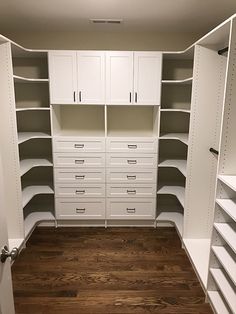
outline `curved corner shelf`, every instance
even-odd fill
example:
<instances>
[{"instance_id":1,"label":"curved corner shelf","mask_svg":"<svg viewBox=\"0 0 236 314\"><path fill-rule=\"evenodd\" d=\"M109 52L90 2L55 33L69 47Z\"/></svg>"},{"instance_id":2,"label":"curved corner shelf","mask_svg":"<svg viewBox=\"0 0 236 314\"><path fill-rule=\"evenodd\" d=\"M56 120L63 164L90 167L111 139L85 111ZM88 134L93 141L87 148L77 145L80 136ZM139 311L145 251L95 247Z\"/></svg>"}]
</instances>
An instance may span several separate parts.
<instances>
[{"instance_id":1,"label":"curved corner shelf","mask_svg":"<svg viewBox=\"0 0 236 314\"><path fill-rule=\"evenodd\" d=\"M27 107L29 108L25 107L21 107L23 108L16 108L16 112L31 111L50 111L50 108L48 107Z\"/></svg>"},{"instance_id":2,"label":"curved corner shelf","mask_svg":"<svg viewBox=\"0 0 236 314\"><path fill-rule=\"evenodd\" d=\"M177 112L190 114L191 112L191 110L185 109L172 109L168 108L170 109L163 109L165 108L159 110L162 112Z\"/></svg>"},{"instance_id":3,"label":"curved corner shelf","mask_svg":"<svg viewBox=\"0 0 236 314\"><path fill-rule=\"evenodd\" d=\"M27 141L31 139L40 138L40 139L43 138L51 138L51 135L47 133L43 132L19 132L18 135L18 144L20 144Z\"/></svg>"},{"instance_id":4,"label":"curved corner shelf","mask_svg":"<svg viewBox=\"0 0 236 314\"><path fill-rule=\"evenodd\" d=\"M191 84L193 80L193 77L189 77L191 78L188 78L180 80L162 80L162 83L165 84Z\"/></svg>"},{"instance_id":5,"label":"curved corner shelf","mask_svg":"<svg viewBox=\"0 0 236 314\"><path fill-rule=\"evenodd\" d=\"M158 167L164 168L165 167L176 168L186 177L187 160L171 159L165 159L167 160L162 160L158 165Z\"/></svg>"},{"instance_id":6,"label":"curved corner shelf","mask_svg":"<svg viewBox=\"0 0 236 314\"><path fill-rule=\"evenodd\" d=\"M157 222L170 222L174 224L180 236L181 237L182 237L183 231L183 215L182 213L174 212L161 212L156 219Z\"/></svg>"},{"instance_id":7,"label":"curved corner shelf","mask_svg":"<svg viewBox=\"0 0 236 314\"><path fill-rule=\"evenodd\" d=\"M20 161L20 172L22 177L25 173L26 173L33 168L38 167L49 167L53 165L51 160L48 158L42 158L40 159L25 159Z\"/></svg>"},{"instance_id":8,"label":"curved corner shelf","mask_svg":"<svg viewBox=\"0 0 236 314\"><path fill-rule=\"evenodd\" d=\"M236 200L234 199L216 199L216 202L227 215L229 215L236 223Z\"/></svg>"},{"instance_id":9,"label":"curved corner shelf","mask_svg":"<svg viewBox=\"0 0 236 314\"><path fill-rule=\"evenodd\" d=\"M236 252L236 231L232 224L228 223L214 223L214 226L215 228L219 233L222 237L224 239L234 252L235 254Z\"/></svg>"},{"instance_id":10,"label":"curved corner shelf","mask_svg":"<svg viewBox=\"0 0 236 314\"><path fill-rule=\"evenodd\" d=\"M235 191L236 191L236 175L220 175L219 174L218 179L225 184L230 188Z\"/></svg>"},{"instance_id":11,"label":"curved corner shelf","mask_svg":"<svg viewBox=\"0 0 236 314\"><path fill-rule=\"evenodd\" d=\"M34 185L25 187L22 191L22 204L23 208L25 207L34 196L42 194L54 194L54 192L51 186L46 184L44 185Z\"/></svg>"},{"instance_id":12,"label":"curved corner shelf","mask_svg":"<svg viewBox=\"0 0 236 314\"><path fill-rule=\"evenodd\" d=\"M183 208L184 208L185 194L185 187L179 186L173 186L165 185L158 189L157 194L166 194L175 195L179 201Z\"/></svg>"},{"instance_id":13,"label":"curved corner shelf","mask_svg":"<svg viewBox=\"0 0 236 314\"><path fill-rule=\"evenodd\" d=\"M160 135L159 139L162 140L178 140L185 144L186 145L188 145L188 135L190 134L186 133L168 133Z\"/></svg>"},{"instance_id":14,"label":"curved corner shelf","mask_svg":"<svg viewBox=\"0 0 236 314\"><path fill-rule=\"evenodd\" d=\"M36 79L23 77L21 76L13 75L14 82L19 83L48 83L49 81L49 79Z\"/></svg>"},{"instance_id":15,"label":"curved corner shelf","mask_svg":"<svg viewBox=\"0 0 236 314\"><path fill-rule=\"evenodd\" d=\"M26 217L24 222L25 236L26 240L29 237L31 233L37 225L43 222L46 222L55 221L55 218L51 212L33 212Z\"/></svg>"}]
</instances>

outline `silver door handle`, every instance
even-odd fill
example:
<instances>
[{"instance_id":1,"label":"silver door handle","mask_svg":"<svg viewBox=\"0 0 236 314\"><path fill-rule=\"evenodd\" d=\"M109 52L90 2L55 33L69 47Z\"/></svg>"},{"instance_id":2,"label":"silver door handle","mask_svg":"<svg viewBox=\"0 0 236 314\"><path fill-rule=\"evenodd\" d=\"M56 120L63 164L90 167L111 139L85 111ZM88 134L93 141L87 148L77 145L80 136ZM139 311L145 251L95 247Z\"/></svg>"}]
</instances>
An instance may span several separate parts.
<instances>
[{"instance_id":1,"label":"silver door handle","mask_svg":"<svg viewBox=\"0 0 236 314\"><path fill-rule=\"evenodd\" d=\"M17 260L15 259L18 257L19 253L18 247L17 249L16 247L11 250L11 253L9 250L7 246L5 246L1 249L0 258L1 262L4 263L8 259L6 258L11 258L11 261Z\"/></svg>"},{"instance_id":2,"label":"silver door handle","mask_svg":"<svg viewBox=\"0 0 236 314\"><path fill-rule=\"evenodd\" d=\"M136 190L127 190L127 193L130 194L136 194Z\"/></svg>"},{"instance_id":3,"label":"silver door handle","mask_svg":"<svg viewBox=\"0 0 236 314\"><path fill-rule=\"evenodd\" d=\"M126 208L127 212L130 213L135 213L136 211L136 209L134 208Z\"/></svg>"},{"instance_id":4,"label":"silver door handle","mask_svg":"<svg viewBox=\"0 0 236 314\"><path fill-rule=\"evenodd\" d=\"M74 148L84 148L84 144L74 144Z\"/></svg>"},{"instance_id":5,"label":"silver door handle","mask_svg":"<svg viewBox=\"0 0 236 314\"><path fill-rule=\"evenodd\" d=\"M81 179L85 179L85 175L75 175L75 179L79 179L77 180Z\"/></svg>"},{"instance_id":6,"label":"silver door handle","mask_svg":"<svg viewBox=\"0 0 236 314\"><path fill-rule=\"evenodd\" d=\"M136 175L127 175L127 179L130 180L136 180Z\"/></svg>"},{"instance_id":7,"label":"silver door handle","mask_svg":"<svg viewBox=\"0 0 236 314\"><path fill-rule=\"evenodd\" d=\"M78 194L85 194L85 190L76 190L75 193Z\"/></svg>"},{"instance_id":8,"label":"silver door handle","mask_svg":"<svg viewBox=\"0 0 236 314\"><path fill-rule=\"evenodd\" d=\"M76 213L85 213L85 208L76 208Z\"/></svg>"},{"instance_id":9,"label":"silver door handle","mask_svg":"<svg viewBox=\"0 0 236 314\"><path fill-rule=\"evenodd\" d=\"M127 160L127 163L130 164L137 164L137 160Z\"/></svg>"},{"instance_id":10,"label":"silver door handle","mask_svg":"<svg viewBox=\"0 0 236 314\"><path fill-rule=\"evenodd\" d=\"M135 144L128 144L128 148L131 149L137 149L137 145Z\"/></svg>"},{"instance_id":11,"label":"silver door handle","mask_svg":"<svg viewBox=\"0 0 236 314\"><path fill-rule=\"evenodd\" d=\"M83 164L84 162L84 160L75 160L75 164Z\"/></svg>"}]
</instances>

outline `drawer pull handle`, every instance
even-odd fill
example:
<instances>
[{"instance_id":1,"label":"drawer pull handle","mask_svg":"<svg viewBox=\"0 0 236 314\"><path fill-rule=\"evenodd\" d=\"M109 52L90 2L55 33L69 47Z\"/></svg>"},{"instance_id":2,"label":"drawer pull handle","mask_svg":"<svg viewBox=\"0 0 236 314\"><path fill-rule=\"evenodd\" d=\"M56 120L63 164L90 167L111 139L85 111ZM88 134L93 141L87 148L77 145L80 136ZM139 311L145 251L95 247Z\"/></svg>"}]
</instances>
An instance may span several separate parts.
<instances>
[{"instance_id":1,"label":"drawer pull handle","mask_svg":"<svg viewBox=\"0 0 236 314\"><path fill-rule=\"evenodd\" d=\"M127 190L127 193L130 194L136 194L136 190Z\"/></svg>"},{"instance_id":2,"label":"drawer pull handle","mask_svg":"<svg viewBox=\"0 0 236 314\"><path fill-rule=\"evenodd\" d=\"M74 144L74 148L84 148L84 144Z\"/></svg>"},{"instance_id":3,"label":"drawer pull handle","mask_svg":"<svg viewBox=\"0 0 236 314\"><path fill-rule=\"evenodd\" d=\"M128 164L137 164L137 160L127 160Z\"/></svg>"},{"instance_id":4,"label":"drawer pull handle","mask_svg":"<svg viewBox=\"0 0 236 314\"><path fill-rule=\"evenodd\" d=\"M75 164L83 164L84 162L84 160L75 160Z\"/></svg>"},{"instance_id":5,"label":"drawer pull handle","mask_svg":"<svg viewBox=\"0 0 236 314\"><path fill-rule=\"evenodd\" d=\"M78 194L85 194L85 190L76 190L75 193Z\"/></svg>"},{"instance_id":6,"label":"drawer pull handle","mask_svg":"<svg viewBox=\"0 0 236 314\"><path fill-rule=\"evenodd\" d=\"M85 208L76 208L76 213L85 213Z\"/></svg>"},{"instance_id":7,"label":"drawer pull handle","mask_svg":"<svg viewBox=\"0 0 236 314\"><path fill-rule=\"evenodd\" d=\"M79 179L77 180L81 179L85 179L85 175L75 175L75 179Z\"/></svg>"},{"instance_id":8,"label":"drawer pull handle","mask_svg":"<svg viewBox=\"0 0 236 314\"><path fill-rule=\"evenodd\" d=\"M131 149L137 149L137 145L133 144L128 144L128 148Z\"/></svg>"},{"instance_id":9,"label":"drawer pull handle","mask_svg":"<svg viewBox=\"0 0 236 314\"><path fill-rule=\"evenodd\" d=\"M134 208L126 208L127 212L130 213L135 213L136 211L136 209Z\"/></svg>"},{"instance_id":10,"label":"drawer pull handle","mask_svg":"<svg viewBox=\"0 0 236 314\"><path fill-rule=\"evenodd\" d=\"M127 179L130 180L136 180L136 175L127 175Z\"/></svg>"}]
</instances>

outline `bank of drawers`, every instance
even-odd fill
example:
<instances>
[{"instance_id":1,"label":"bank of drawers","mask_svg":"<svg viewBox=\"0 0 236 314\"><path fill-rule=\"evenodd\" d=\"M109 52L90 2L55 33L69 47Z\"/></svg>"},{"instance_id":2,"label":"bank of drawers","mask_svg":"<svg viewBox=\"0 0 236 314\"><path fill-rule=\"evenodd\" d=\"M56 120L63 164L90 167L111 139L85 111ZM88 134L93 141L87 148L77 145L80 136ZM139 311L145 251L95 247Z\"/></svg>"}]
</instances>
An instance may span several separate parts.
<instances>
[{"instance_id":1,"label":"bank of drawers","mask_svg":"<svg viewBox=\"0 0 236 314\"><path fill-rule=\"evenodd\" d=\"M157 141L153 138L136 139L118 138L111 138L105 139L101 138L90 138L56 137L53 139L54 161L55 194L56 198L56 211L57 219L154 219L155 215L157 168Z\"/></svg>"}]
</instances>

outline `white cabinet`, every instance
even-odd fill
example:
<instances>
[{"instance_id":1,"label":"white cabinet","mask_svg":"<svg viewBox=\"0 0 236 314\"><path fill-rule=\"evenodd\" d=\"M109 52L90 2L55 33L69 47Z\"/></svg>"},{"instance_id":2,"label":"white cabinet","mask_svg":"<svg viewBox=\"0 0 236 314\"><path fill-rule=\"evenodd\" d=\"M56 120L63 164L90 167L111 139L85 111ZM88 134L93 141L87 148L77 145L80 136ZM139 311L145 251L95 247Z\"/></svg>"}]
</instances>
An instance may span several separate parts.
<instances>
[{"instance_id":1,"label":"white cabinet","mask_svg":"<svg viewBox=\"0 0 236 314\"><path fill-rule=\"evenodd\" d=\"M109 106L109 104L115 104L119 105L130 104L133 102L133 52L112 51L114 52L107 52L106 55L106 102Z\"/></svg>"},{"instance_id":2,"label":"white cabinet","mask_svg":"<svg viewBox=\"0 0 236 314\"><path fill-rule=\"evenodd\" d=\"M49 70L50 92L50 100L52 104L72 104L77 102L76 97L77 84L76 61L76 52L72 51L51 51L48 53L49 63Z\"/></svg>"},{"instance_id":3,"label":"white cabinet","mask_svg":"<svg viewBox=\"0 0 236 314\"><path fill-rule=\"evenodd\" d=\"M105 52L97 51L78 51L77 54L78 83L78 103L83 104L105 104Z\"/></svg>"},{"instance_id":4,"label":"white cabinet","mask_svg":"<svg viewBox=\"0 0 236 314\"><path fill-rule=\"evenodd\" d=\"M109 104L125 105L129 104L150 105L160 105L161 80L162 64L162 57L161 53L155 52L106 52L106 103Z\"/></svg>"},{"instance_id":5,"label":"white cabinet","mask_svg":"<svg viewBox=\"0 0 236 314\"><path fill-rule=\"evenodd\" d=\"M160 105L161 83L162 64L162 60L161 53L155 52L135 52L134 55L134 103L142 105Z\"/></svg>"}]
</instances>

